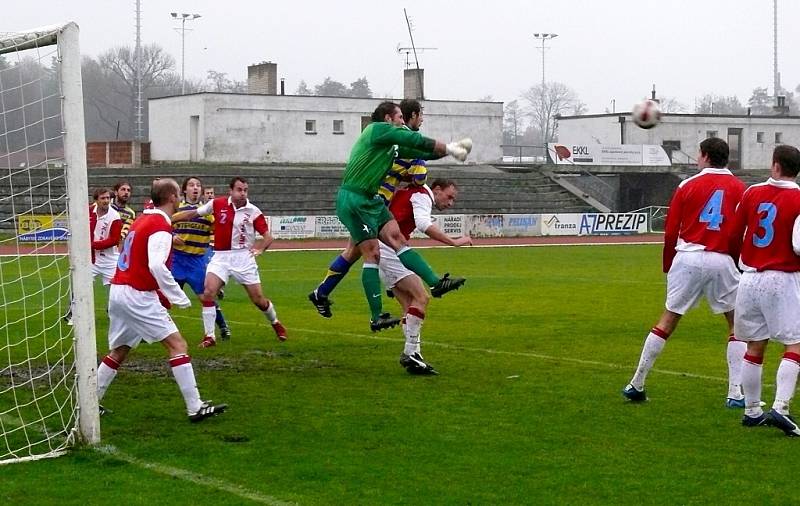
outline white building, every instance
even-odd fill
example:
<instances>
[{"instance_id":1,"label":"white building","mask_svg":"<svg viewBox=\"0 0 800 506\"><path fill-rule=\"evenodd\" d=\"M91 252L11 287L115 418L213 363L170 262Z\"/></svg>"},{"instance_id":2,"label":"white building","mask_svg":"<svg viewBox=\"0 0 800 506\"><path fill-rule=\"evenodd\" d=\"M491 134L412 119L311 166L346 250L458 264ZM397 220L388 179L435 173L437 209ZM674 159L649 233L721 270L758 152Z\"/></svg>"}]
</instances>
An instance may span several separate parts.
<instances>
[{"instance_id":1,"label":"white building","mask_svg":"<svg viewBox=\"0 0 800 506\"><path fill-rule=\"evenodd\" d=\"M151 146L151 158L155 161L188 161L234 163L345 163L355 140L370 120L371 113L383 99L251 94L199 93L197 94L149 99L149 127ZM476 102L425 100L423 135L444 140L472 137L475 145L468 161L479 163L497 162L501 160L503 102Z\"/></svg>"},{"instance_id":2,"label":"white building","mask_svg":"<svg viewBox=\"0 0 800 506\"><path fill-rule=\"evenodd\" d=\"M663 114L661 122L657 127L647 130L641 129L632 121L630 113L611 113L607 114L559 117L558 122L558 137L560 142L572 143L623 144L652 144L663 145L675 163L695 163L700 142L709 137L718 137L727 141L730 147L730 167L734 169L769 169L773 148L779 144L789 144L800 147L800 116L705 115L701 114Z\"/></svg>"}]
</instances>

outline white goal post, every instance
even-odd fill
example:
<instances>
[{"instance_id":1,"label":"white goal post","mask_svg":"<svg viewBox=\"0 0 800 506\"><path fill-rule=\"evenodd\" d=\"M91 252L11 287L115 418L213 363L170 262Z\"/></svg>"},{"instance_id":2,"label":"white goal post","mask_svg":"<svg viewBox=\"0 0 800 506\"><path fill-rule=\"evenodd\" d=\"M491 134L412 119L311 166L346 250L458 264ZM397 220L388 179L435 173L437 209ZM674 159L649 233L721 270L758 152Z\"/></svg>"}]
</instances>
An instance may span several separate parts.
<instances>
[{"instance_id":1,"label":"white goal post","mask_svg":"<svg viewBox=\"0 0 800 506\"><path fill-rule=\"evenodd\" d=\"M79 31L74 22L17 32L0 32L0 255L0 452L0 464L58 456L77 443L95 444L101 439L96 386L97 360L88 212L88 189ZM67 222L68 236L67 247L57 240L57 222ZM61 318L71 306L73 315L72 327Z\"/></svg>"}]
</instances>

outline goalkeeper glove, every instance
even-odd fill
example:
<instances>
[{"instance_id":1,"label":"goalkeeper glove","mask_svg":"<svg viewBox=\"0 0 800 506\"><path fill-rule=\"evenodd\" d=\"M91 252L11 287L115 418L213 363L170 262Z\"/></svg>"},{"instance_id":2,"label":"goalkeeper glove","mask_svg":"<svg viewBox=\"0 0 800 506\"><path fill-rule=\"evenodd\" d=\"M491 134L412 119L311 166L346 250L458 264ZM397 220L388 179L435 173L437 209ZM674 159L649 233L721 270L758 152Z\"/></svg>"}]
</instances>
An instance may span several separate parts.
<instances>
[{"instance_id":1,"label":"goalkeeper glove","mask_svg":"<svg viewBox=\"0 0 800 506\"><path fill-rule=\"evenodd\" d=\"M460 145L469 153L471 152L473 145L473 143L471 138L464 138L455 142Z\"/></svg>"},{"instance_id":2,"label":"goalkeeper glove","mask_svg":"<svg viewBox=\"0 0 800 506\"><path fill-rule=\"evenodd\" d=\"M446 153L461 162L465 161L467 156L468 152L463 146L456 142L451 142L446 145Z\"/></svg>"}]
</instances>

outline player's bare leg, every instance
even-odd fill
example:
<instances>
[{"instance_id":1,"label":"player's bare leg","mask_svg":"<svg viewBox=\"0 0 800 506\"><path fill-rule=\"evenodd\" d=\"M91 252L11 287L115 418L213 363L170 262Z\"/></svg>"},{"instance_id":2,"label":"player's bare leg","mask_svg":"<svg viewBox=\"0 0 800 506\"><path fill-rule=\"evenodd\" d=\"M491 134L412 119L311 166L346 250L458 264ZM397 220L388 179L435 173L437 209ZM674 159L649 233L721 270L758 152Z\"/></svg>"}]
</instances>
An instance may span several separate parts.
<instances>
[{"instance_id":1,"label":"player's bare leg","mask_svg":"<svg viewBox=\"0 0 800 506\"><path fill-rule=\"evenodd\" d=\"M251 300L265 316L270 323L279 341L285 341L288 336L285 328L279 320L277 316L274 304L263 295L261 284L257 283L258 284L243 285Z\"/></svg>"}]
</instances>

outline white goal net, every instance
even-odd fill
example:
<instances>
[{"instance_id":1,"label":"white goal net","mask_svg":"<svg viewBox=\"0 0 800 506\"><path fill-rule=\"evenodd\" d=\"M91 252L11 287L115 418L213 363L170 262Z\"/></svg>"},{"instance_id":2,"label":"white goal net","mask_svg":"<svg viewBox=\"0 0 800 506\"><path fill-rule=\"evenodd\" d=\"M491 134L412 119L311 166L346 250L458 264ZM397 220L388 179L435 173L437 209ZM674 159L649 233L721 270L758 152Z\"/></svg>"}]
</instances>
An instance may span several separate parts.
<instances>
[{"instance_id":1,"label":"white goal net","mask_svg":"<svg viewBox=\"0 0 800 506\"><path fill-rule=\"evenodd\" d=\"M56 456L78 442L96 443L99 439L95 370L96 360L88 228L88 198L78 28L72 23L19 32L0 32L0 464ZM73 305L73 327L62 318Z\"/></svg>"}]
</instances>

